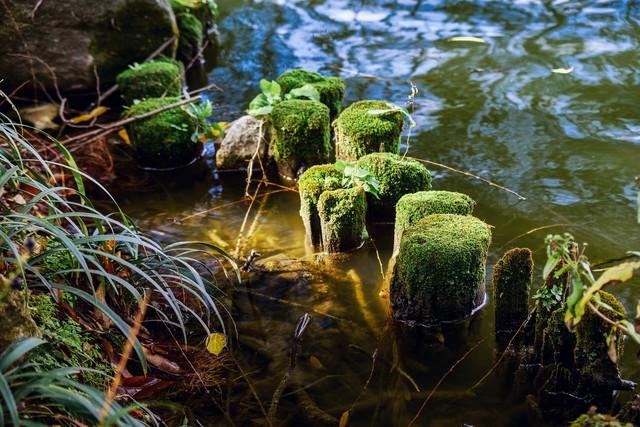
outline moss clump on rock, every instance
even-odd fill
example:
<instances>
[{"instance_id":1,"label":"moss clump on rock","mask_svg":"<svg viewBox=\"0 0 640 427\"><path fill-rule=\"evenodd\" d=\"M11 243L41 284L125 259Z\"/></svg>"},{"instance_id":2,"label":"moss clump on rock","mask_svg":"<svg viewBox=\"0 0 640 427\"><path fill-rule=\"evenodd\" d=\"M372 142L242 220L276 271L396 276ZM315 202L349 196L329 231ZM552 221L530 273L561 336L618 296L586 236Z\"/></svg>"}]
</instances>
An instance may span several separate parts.
<instances>
[{"instance_id":1,"label":"moss clump on rock","mask_svg":"<svg viewBox=\"0 0 640 427\"><path fill-rule=\"evenodd\" d=\"M372 153L363 157L357 162L357 166L370 172L380 184L379 199L367 193L367 200L370 212L381 218L393 218L397 202L406 194L429 190L431 186L431 175L427 168L419 162L411 159L403 159L398 155L390 153Z\"/></svg>"},{"instance_id":2,"label":"moss clump on rock","mask_svg":"<svg viewBox=\"0 0 640 427\"><path fill-rule=\"evenodd\" d=\"M320 101L328 107L330 111L330 120L335 119L342 109L342 104L346 88L346 83L341 77L326 77L321 74L301 69L295 69L286 72L279 76L275 81L281 86L283 95L307 84L313 85L318 91L320 95Z\"/></svg>"},{"instance_id":3,"label":"moss clump on rock","mask_svg":"<svg viewBox=\"0 0 640 427\"><path fill-rule=\"evenodd\" d=\"M288 178L296 178L302 168L329 162L332 149L330 138L329 117L329 109L323 103L307 100L294 99L280 102L274 106L271 114L272 130L272 143L274 156L280 174Z\"/></svg>"},{"instance_id":4,"label":"moss clump on rock","mask_svg":"<svg viewBox=\"0 0 640 427\"><path fill-rule=\"evenodd\" d=\"M366 210L366 200L365 193L362 187L357 186L351 188L326 191L321 194L318 203L318 211L321 223L322 237L322 243L324 251L331 253L344 252L360 247L365 224Z\"/></svg>"},{"instance_id":5,"label":"moss clump on rock","mask_svg":"<svg viewBox=\"0 0 640 427\"><path fill-rule=\"evenodd\" d=\"M441 191L420 191L415 193L406 194L400 198L396 205L395 209L394 252L399 248L400 238L404 230L423 218L429 215L436 214L446 214L471 215L475 206L475 201L465 194L455 192Z\"/></svg>"},{"instance_id":6,"label":"moss clump on rock","mask_svg":"<svg viewBox=\"0 0 640 427\"><path fill-rule=\"evenodd\" d=\"M336 158L348 161L355 161L369 153L384 152L398 154L400 149L400 136L402 132L404 120L403 114L396 110L380 114L371 112L378 111L391 110L390 105L383 101L359 101L347 107L333 123L336 141Z\"/></svg>"},{"instance_id":7,"label":"moss clump on rock","mask_svg":"<svg viewBox=\"0 0 640 427\"><path fill-rule=\"evenodd\" d=\"M304 223L307 235L312 245L317 246L322 243L320 218L318 214L318 202L321 195L324 191L335 190L341 188L342 173L337 170L333 164L317 165L313 166L303 173L298 182L301 203L300 214Z\"/></svg>"},{"instance_id":8,"label":"moss clump on rock","mask_svg":"<svg viewBox=\"0 0 640 427\"><path fill-rule=\"evenodd\" d=\"M393 279L391 285L391 299L394 318L427 324L460 319L468 315L483 302L485 289L484 283L488 248L491 241L490 227L476 217L448 214L435 214L426 217L404 231L397 257Z\"/></svg>"},{"instance_id":9,"label":"moss clump on rock","mask_svg":"<svg viewBox=\"0 0 640 427\"><path fill-rule=\"evenodd\" d=\"M203 45L205 34L205 29L200 19L191 13L185 12L176 15L176 18L179 31L179 37L177 55L180 60L186 63L190 62L194 58L199 55Z\"/></svg>"},{"instance_id":10,"label":"moss clump on rock","mask_svg":"<svg viewBox=\"0 0 640 427\"><path fill-rule=\"evenodd\" d=\"M118 87L123 98L128 105L133 104L134 100L142 100L148 98L157 98L167 96L172 97L181 95L183 87L181 75L182 71L182 65L175 61L168 59L163 59L148 62L134 66L121 73L117 77L117 81Z\"/></svg>"},{"instance_id":11,"label":"moss clump on rock","mask_svg":"<svg viewBox=\"0 0 640 427\"><path fill-rule=\"evenodd\" d=\"M173 168L186 165L198 156L199 144L191 139L196 130L196 120L183 108L177 107L152 116L148 118L129 124L127 128L135 155L139 163L144 167L159 168ZM178 102L180 98L172 98L149 98L134 105L125 113L126 117L134 117L169 105Z\"/></svg>"}]
</instances>

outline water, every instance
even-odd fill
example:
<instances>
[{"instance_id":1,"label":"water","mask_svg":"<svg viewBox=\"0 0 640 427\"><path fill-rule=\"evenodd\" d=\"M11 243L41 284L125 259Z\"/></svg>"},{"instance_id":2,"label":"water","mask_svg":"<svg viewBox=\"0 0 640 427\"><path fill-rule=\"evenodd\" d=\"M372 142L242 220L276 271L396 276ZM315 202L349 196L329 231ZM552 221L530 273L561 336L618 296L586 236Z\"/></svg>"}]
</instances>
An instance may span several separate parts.
<instances>
[{"instance_id":1,"label":"water","mask_svg":"<svg viewBox=\"0 0 640 427\"><path fill-rule=\"evenodd\" d=\"M410 155L438 162L489 179L524 196L526 201L471 177L433 167L435 188L465 192L478 201L476 215L494 227L490 266L509 248L523 245L534 250L538 268L545 261L543 238L549 232L571 231L580 242L589 242L588 253L593 262L616 258L640 247L635 201L640 137L640 4L622 1L548 1L480 2L397 0L312 0L271 1L221 0L221 50L207 79L225 89L223 94L209 94L220 105L219 120L238 118L256 92L259 78L272 78L295 66L343 77L348 81L347 103L361 99L385 99L410 108L417 124L407 148ZM404 425L415 415L424 395L413 394L409 376L423 392L431 389L452 364L480 340L485 339L440 385L440 392L423 411L419 426L526 425L523 405L504 402L504 379L491 375L472 397L464 394L494 363L491 302L462 332L455 331L422 343L392 331L387 322L387 300L380 297L381 273L375 249L371 243L340 266L340 279L313 279L309 284L276 287L256 284L252 290L300 305L286 304L256 296L240 303L236 315L241 333L263 343L267 350L286 357L286 340L302 312L314 309L312 328L302 349L299 380L319 406L338 417L358 396L370 373L371 359L352 345L371 353L377 347L380 355L369 386L351 415L350 425ZM211 241L233 251L249 205L239 200L244 190L243 175L208 171L193 180L122 194L126 207L138 222L160 238ZM303 224L297 215L298 203L296 193L280 192L258 200L248 215L241 255L255 248L265 258L282 254L291 257L305 257ZM244 346L246 364L259 367L252 377L260 384L261 398L267 402L285 370L280 363L265 364L250 347ZM392 247L392 228L380 223L370 228L385 267ZM291 395L282 399L279 415L288 415L289 425L308 425L301 407ZM627 379L640 380L634 347L630 345L623 362ZM633 283L616 291L631 311L640 293ZM453 36L477 36L487 43L447 42ZM246 419L236 411L242 425L259 416L254 405ZM204 403L198 411L218 421ZM572 68L569 74L552 73L555 68ZM420 90L410 101L411 81ZM312 355L323 364L319 369L309 362Z\"/></svg>"}]
</instances>

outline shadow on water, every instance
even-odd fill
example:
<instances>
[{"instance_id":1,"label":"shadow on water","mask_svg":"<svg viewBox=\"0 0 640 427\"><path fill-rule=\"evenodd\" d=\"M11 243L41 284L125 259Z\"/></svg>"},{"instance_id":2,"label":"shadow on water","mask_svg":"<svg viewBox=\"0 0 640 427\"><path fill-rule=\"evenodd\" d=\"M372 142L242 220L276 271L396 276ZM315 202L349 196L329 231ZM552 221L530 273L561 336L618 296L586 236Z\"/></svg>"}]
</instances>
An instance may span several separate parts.
<instances>
[{"instance_id":1,"label":"shadow on water","mask_svg":"<svg viewBox=\"0 0 640 427\"><path fill-rule=\"evenodd\" d=\"M490 179L527 196L526 202L471 178L434 167L434 188L466 192L478 201L477 216L494 226L490 266L510 247L527 246L534 250L538 266L544 262L543 239L548 232L570 231L588 246L592 261L610 259L640 247L634 201L640 139L640 30L640 4L632 2L579 1L459 2L404 0L313 0L269 1L221 0L220 51L208 78L225 90L209 96L221 106L219 120L238 118L256 92L259 78L273 78L290 67L301 67L342 76L348 81L347 102L370 98L386 99L410 108L418 125L407 148L410 155L443 163ZM527 424L524 406L504 403L505 384L493 375L471 394L468 390L495 362L492 304L458 328L429 336L392 327L387 320L387 300L379 296L382 287L381 266L387 266L393 242L391 224L372 224L369 229L374 241L337 266L334 276L326 272L282 283L252 283L245 300L239 303L238 324L250 362L261 360L263 368L254 375L262 397L268 400L284 372L287 342L297 318L308 310L314 319L304 343L297 385L332 416L339 416L358 397L371 369L371 353L378 347L377 365L368 388L353 411L350 425L404 425L415 415L426 394L460 357L477 345L448 376L421 415L419 426L502 426ZM194 179L172 184L158 180L151 191L129 192L121 196L134 219L160 238L209 241L233 251L249 204L242 200L245 175L208 169ZM307 257L296 192L276 192L258 199L247 221L241 256L255 248L264 257ZM289 414L289 425L307 424L302 404L286 393L279 412ZM640 376L632 347L623 361L626 378L638 381ZM618 293L631 310L640 293L629 285ZM487 43L449 42L448 38L463 35L482 37ZM420 89L417 97L409 100L410 80ZM553 74L552 68L573 68L570 74Z\"/></svg>"}]
</instances>

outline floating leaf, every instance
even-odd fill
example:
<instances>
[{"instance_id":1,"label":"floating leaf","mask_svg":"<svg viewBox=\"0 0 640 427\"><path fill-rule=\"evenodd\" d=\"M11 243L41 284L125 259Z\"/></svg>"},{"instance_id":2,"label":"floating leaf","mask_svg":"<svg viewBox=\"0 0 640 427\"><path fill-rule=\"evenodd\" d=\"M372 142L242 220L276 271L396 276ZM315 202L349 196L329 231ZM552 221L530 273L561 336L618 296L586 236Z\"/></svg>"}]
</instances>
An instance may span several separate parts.
<instances>
[{"instance_id":1,"label":"floating leaf","mask_svg":"<svg viewBox=\"0 0 640 427\"><path fill-rule=\"evenodd\" d=\"M562 74L570 74L574 70L573 66L571 66L567 68L555 68L551 70L553 72L551 73Z\"/></svg>"},{"instance_id":2,"label":"floating leaf","mask_svg":"<svg viewBox=\"0 0 640 427\"><path fill-rule=\"evenodd\" d=\"M127 145L131 145L131 141L126 130L124 128L119 131L118 130L118 135Z\"/></svg>"},{"instance_id":3,"label":"floating leaf","mask_svg":"<svg viewBox=\"0 0 640 427\"><path fill-rule=\"evenodd\" d=\"M221 333L211 333L207 339L206 346L208 351L216 356L218 356L226 346L226 336Z\"/></svg>"},{"instance_id":4,"label":"floating leaf","mask_svg":"<svg viewBox=\"0 0 640 427\"><path fill-rule=\"evenodd\" d=\"M319 359L316 356L312 355L309 358L309 362L313 367L317 369L321 369L323 366Z\"/></svg>"},{"instance_id":5,"label":"floating leaf","mask_svg":"<svg viewBox=\"0 0 640 427\"><path fill-rule=\"evenodd\" d=\"M339 427L346 427L348 423L350 414L350 410L346 410L348 411L343 412L340 418L339 425Z\"/></svg>"},{"instance_id":6,"label":"floating leaf","mask_svg":"<svg viewBox=\"0 0 640 427\"><path fill-rule=\"evenodd\" d=\"M457 36L448 39L449 42L462 42L479 43L483 44L487 42L483 39L478 37L470 36Z\"/></svg>"},{"instance_id":7,"label":"floating leaf","mask_svg":"<svg viewBox=\"0 0 640 427\"><path fill-rule=\"evenodd\" d=\"M55 129L59 126L52 121L58 114L59 108L59 104L48 103L33 107L25 108L20 111L21 114L24 119L38 129Z\"/></svg>"},{"instance_id":8,"label":"floating leaf","mask_svg":"<svg viewBox=\"0 0 640 427\"><path fill-rule=\"evenodd\" d=\"M103 106L98 106L89 112L89 113L78 116L71 119L70 121L75 124L89 121L103 114L107 111L108 111L108 108Z\"/></svg>"}]
</instances>

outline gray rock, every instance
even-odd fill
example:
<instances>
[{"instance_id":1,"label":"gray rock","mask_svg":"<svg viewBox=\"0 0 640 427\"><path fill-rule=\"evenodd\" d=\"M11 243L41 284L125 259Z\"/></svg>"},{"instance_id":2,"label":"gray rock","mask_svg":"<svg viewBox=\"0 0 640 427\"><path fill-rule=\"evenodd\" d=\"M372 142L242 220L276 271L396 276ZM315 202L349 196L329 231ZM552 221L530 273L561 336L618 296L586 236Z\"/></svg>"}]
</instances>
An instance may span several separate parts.
<instances>
[{"instance_id":1,"label":"gray rock","mask_svg":"<svg viewBox=\"0 0 640 427\"><path fill-rule=\"evenodd\" d=\"M250 115L246 115L232 122L225 131L225 135L216 154L216 165L218 169L246 169L251 159L257 150L260 137L261 127L261 121ZM260 144L260 151L259 155L262 160L265 168L268 162L268 148L271 137L271 128L267 122L262 125L262 140ZM254 163L254 170L259 169L260 165L257 157Z\"/></svg>"},{"instance_id":2,"label":"gray rock","mask_svg":"<svg viewBox=\"0 0 640 427\"><path fill-rule=\"evenodd\" d=\"M34 86L52 91L57 86L61 91L78 90L94 90L96 85L95 70L103 85L114 83L116 75L130 64L143 61L178 32L175 17L167 0L104 0L88 2L84 0L43 0L6 0L0 8L0 78L5 80L2 86L5 91L27 82ZM176 42L164 52L172 56L175 52Z\"/></svg>"}]
</instances>

